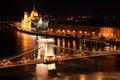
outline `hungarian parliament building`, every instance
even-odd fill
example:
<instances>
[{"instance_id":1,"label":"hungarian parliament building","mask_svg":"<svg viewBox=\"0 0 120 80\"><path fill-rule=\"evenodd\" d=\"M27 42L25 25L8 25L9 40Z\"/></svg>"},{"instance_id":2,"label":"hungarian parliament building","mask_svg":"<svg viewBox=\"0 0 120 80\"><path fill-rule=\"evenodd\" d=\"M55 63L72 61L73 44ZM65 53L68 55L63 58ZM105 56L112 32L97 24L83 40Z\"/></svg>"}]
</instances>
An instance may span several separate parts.
<instances>
[{"instance_id":1,"label":"hungarian parliament building","mask_svg":"<svg viewBox=\"0 0 120 80\"><path fill-rule=\"evenodd\" d=\"M49 21L44 19L43 19L41 14L38 14L37 9L36 11L35 7L34 5L33 9L29 15L27 12L24 12L24 16L21 22L21 28L24 30L32 31L31 30L35 31L40 30L44 30L44 31L48 29L48 25Z\"/></svg>"}]
</instances>

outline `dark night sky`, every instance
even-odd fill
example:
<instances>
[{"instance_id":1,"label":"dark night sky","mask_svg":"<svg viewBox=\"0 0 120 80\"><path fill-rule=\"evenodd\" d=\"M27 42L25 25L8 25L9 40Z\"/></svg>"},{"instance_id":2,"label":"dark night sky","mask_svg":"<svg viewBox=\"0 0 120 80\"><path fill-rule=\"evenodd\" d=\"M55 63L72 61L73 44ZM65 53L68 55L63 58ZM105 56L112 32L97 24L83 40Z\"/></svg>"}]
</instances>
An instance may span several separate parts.
<instances>
[{"instance_id":1,"label":"dark night sky","mask_svg":"<svg viewBox=\"0 0 120 80\"><path fill-rule=\"evenodd\" d=\"M37 10L42 14L49 14L53 16L76 16L80 15L80 16L84 15L95 16L99 15L112 16L120 16L120 6L119 2L116 2L119 0L115 1L117 0L95 0L97 1L93 0L1 0L0 5L0 18L12 18L19 17L19 18L23 17L24 10L25 11L31 11L33 7L34 3L35 5Z\"/></svg>"}]
</instances>

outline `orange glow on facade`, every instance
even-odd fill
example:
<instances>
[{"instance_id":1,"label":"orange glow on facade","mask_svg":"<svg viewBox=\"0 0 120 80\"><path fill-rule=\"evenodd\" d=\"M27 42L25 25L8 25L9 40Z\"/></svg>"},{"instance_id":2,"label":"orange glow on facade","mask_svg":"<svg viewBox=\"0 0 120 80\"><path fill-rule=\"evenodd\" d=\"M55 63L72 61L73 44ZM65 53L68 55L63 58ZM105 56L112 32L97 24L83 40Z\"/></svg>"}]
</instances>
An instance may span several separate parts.
<instances>
[{"instance_id":1,"label":"orange glow on facade","mask_svg":"<svg viewBox=\"0 0 120 80\"><path fill-rule=\"evenodd\" d=\"M107 38L112 38L114 33L114 29L113 28L109 28L103 27L104 28L100 28L100 34L106 37Z\"/></svg>"}]
</instances>

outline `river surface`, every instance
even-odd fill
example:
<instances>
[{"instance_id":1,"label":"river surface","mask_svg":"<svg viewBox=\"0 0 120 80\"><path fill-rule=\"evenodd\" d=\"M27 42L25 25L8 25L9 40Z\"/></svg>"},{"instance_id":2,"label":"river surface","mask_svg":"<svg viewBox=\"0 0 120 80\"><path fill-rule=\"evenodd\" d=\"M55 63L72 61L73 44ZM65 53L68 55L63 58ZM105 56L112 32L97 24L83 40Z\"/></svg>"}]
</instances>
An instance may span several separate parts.
<instances>
[{"instance_id":1,"label":"river surface","mask_svg":"<svg viewBox=\"0 0 120 80\"><path fill-rule=\"evenodd\" d=\"M57 74L57 76L49 76L47 70L47 65L40 64L32 65L28 65L24 66L16 67L1 69L0 72L0 80L120 80L120 59L120 55L112 55L114 56L109 56L90 58L80 59L76 64L80 65L80 67L78 66L71 66L72 63L66 64L56 64ZM16 54L27 50L37 45L36 38L36 36L32 35L30 35L18 32L13 32L1 31L0 34L0 59ZM109 48L109 50L119 49L119 45L112 45L105 47L107 46L95 45L79 44L74 40L56 39L55 40L55 44L60 46L77 49L88 50L105 50ZM109 33L113 34L118 29L106 27L108 28L103 27L105 28L104 29L102 28L101 32L106 32L106 36ZM109 29L108 33L105 31L103 31L107 29ZM65 52L63 51L65 50L61 50L61 53ZM85 28L85 31L88 30L84 27L82 28ZM118 36L117 34L116 36Z\"/></svg>"}]
</instances>

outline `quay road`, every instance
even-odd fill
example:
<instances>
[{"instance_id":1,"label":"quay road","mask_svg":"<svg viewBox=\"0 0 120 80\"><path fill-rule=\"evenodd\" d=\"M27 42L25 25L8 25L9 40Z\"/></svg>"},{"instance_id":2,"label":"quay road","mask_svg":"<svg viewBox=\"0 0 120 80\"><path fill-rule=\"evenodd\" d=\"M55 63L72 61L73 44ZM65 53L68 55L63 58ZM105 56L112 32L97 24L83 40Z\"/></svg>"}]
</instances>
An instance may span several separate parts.
<instances>
[{"instance_id":1,"label":"quay road","mask_svg":"<svg viewBox=\"0 0 120 80\"><path fill-rule=\"evenodd\" d=\"M55 38L68 39L73 39L77 41L79 43L88 43L92 44L90 43L95 44L101 44L106 45L108 43L113 44L117 44L117 46L120 42L120 40L113 40L107 39L101 40L97 38L85 38L87 37L83 38L81 36L77 36L68 34L60 34L53 32L52 33L48 31L32 31L24 30L20 28L20 25L11 24L11 25L15 30L25 33L33 35L43 36L48 37Z\"/></svg>"},{"instance_id":2,"label":"quay road","mask_svg":"<svg viewBox=\"0 0 120 80\"><path fill-rule=\"evenodd\" d=\"M34 64L41 64L39 63L48 64L55 63L59 61L71 60L72 59L87 58L102 56L108 56L113 55L120 54L120 50L112 51L89 51L81 50L66 48L54 46L56 48L66 49L74 52L75 53L65 54L64 52L64 55L58 54L58 53L54 56L46 56L49 58L45 60L44 58L39 58L41 59L36 58L30 59L32 58L24 58L23 60L23 58L16 61L13 60L13 59L23 56L32 52L35 50L40 49L37 47L32 49L27 51L27 52L22 53L15 56L9 57L11 58L6 58L0 61L0 68L4 68L11 67L20 66Z\"/></svg>"},{"instance_id":3,"label":"quay road","mask_svg":"<svg viewBox=\"0 0 120 80\"><path fill-rule=\"evenodd\" d=\"M40 31L42 32L38 31L40 32L34 31L29 31L21 29L22 28L17 28L15 27L16 30L21 32L33 35L37 35L42 36L56 38L62 38L66 39L67 38L78 39L78 37L74 37L70 35L69 35L65 36L67 35L63 35L52 33L47 32L43 31L45 32Z\"/></svg>"}]
</instances>

